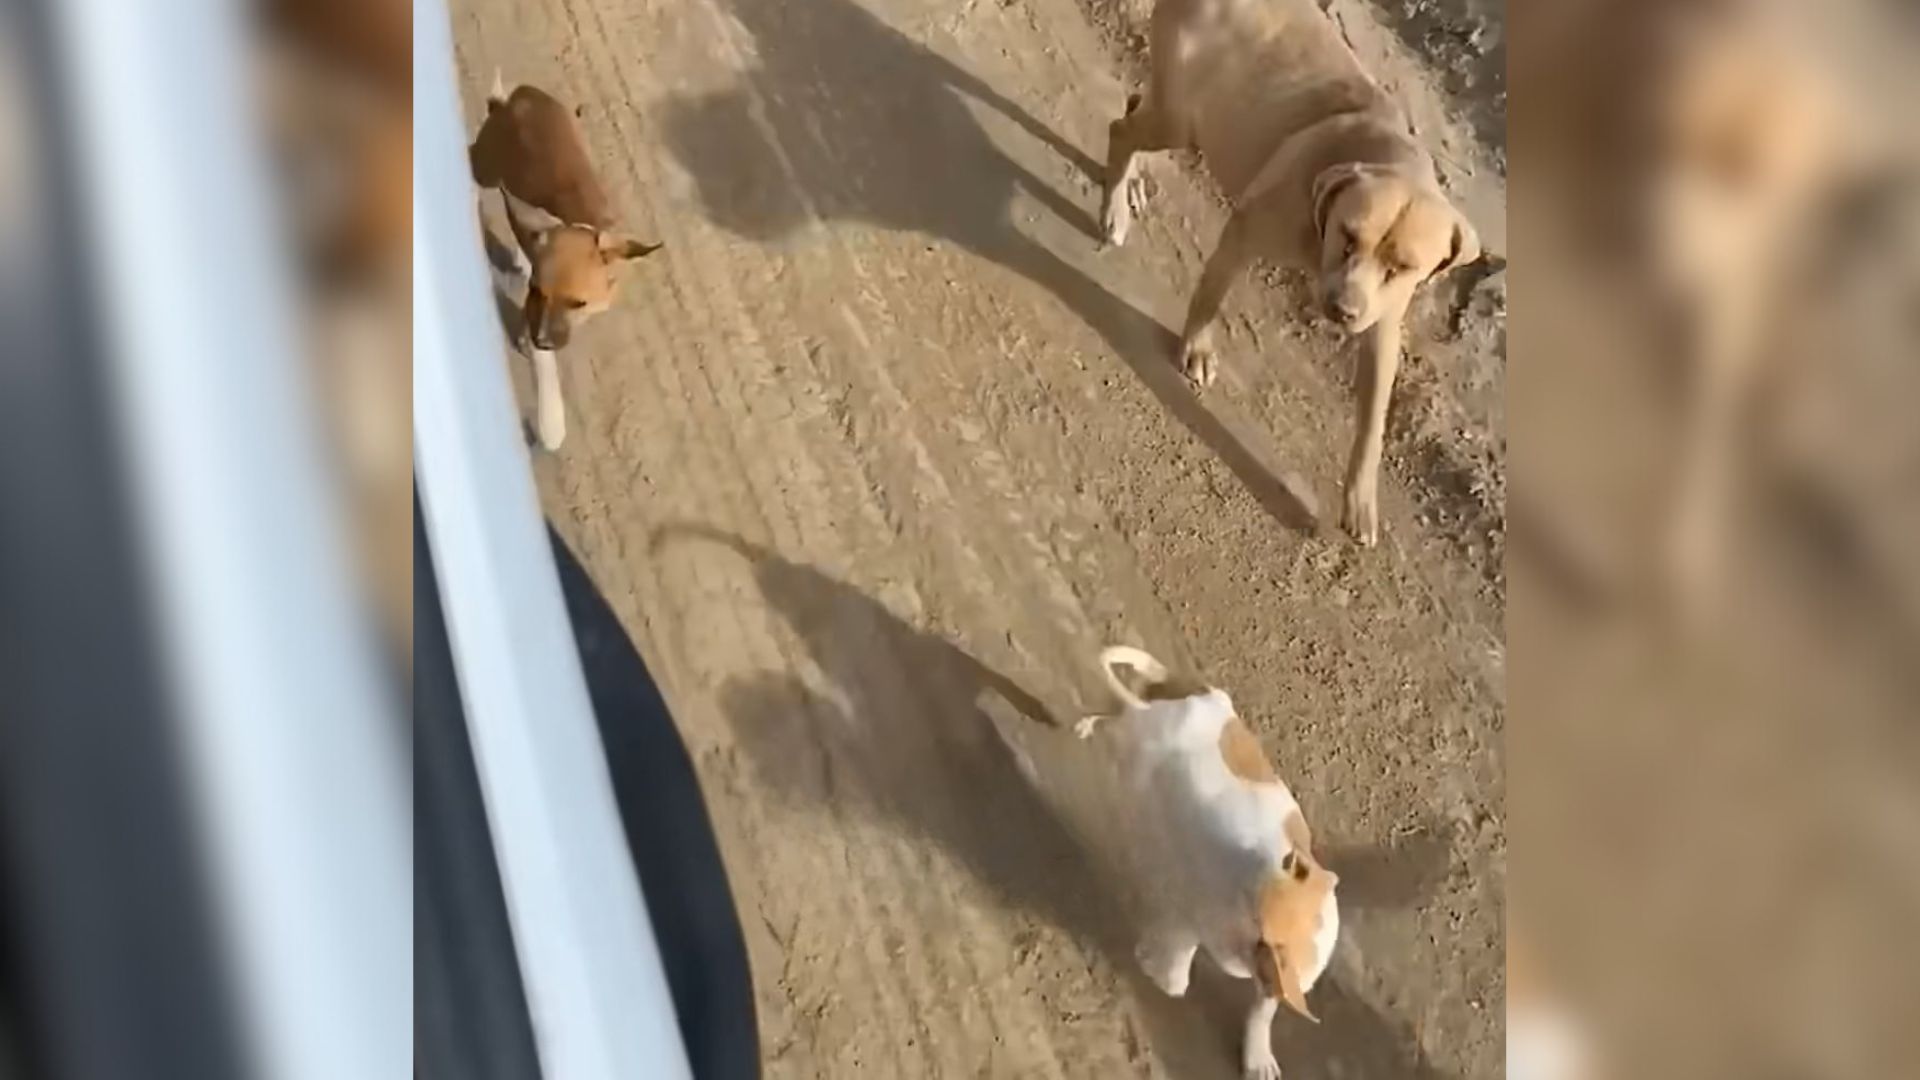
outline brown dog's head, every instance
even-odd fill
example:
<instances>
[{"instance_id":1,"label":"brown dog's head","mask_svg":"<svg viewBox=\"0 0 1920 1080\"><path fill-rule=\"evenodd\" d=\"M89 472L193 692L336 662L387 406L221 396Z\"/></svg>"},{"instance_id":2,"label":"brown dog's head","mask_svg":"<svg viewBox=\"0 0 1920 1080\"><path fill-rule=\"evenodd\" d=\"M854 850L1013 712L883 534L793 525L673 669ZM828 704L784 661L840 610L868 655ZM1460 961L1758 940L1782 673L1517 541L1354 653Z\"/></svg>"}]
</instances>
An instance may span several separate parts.
<instances>
[{"instance_id":1,"label":"brown dog's head","mask_svg":"<svg viewBox=\"0 0 1920 1080\"><path fill-rule=\"evenodd\" d=\"M1479 259L1481 251L1476 231L1436 189L1393 167L1345 162L1326 169L1314 180L1312 215L1322 245L1317 285L1326 313L1350 332L1364 331L1389 312L1404 311L1417 285L1448 269Z\"/></svg>"},{"instance_id":2,"label":"brown dog's head","mask_svg":"<svg viewBox=\"0 0 1920 1080\"><path fill-rule=\"evenodd\" d=\"M527 254L532 267L523 313L529 340L536 349L556 350L566 346L576 325L611 306L617 283L616 270L624 263L644 257L662 247L589 226L564 223L554 215L509 196L509 207L518 227L533 239L533 250Z\"/></svg>"},{"instance_id":3,"label":"brown dog's head","mask_svg":"<svg viewBox=\"0 0 1920 1080\"><path fill-rule=\"evenodd\" d=\"M1326 967L1339 931L1339 915L1334 891L1339 876L1319 865L1305 849L1294 850L1283 857L1278 872L1265 881L1258 898L1259 939L1255 949L1254 973L1265 993L1279 997L1306 1019L1318 1022L1306 1003L1306 994Z\"/></svg>"}]
</instances>

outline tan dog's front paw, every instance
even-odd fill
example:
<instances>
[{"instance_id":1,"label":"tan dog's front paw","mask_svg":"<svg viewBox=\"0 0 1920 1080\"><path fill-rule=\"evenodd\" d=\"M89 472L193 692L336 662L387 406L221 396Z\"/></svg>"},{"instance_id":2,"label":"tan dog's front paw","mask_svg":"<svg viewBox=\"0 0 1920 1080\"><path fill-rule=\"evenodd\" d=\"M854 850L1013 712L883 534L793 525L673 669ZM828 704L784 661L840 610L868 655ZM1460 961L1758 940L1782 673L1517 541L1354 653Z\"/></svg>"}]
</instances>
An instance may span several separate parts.
<instances>
[{"instance_id":1,"label":"tan dog's front paw","mask_svg":"<svg viewBox=\"0 0 1920 1080\"><path fill-rule=\"evenodd\" d=\"M1111 188L1105 193L1102 220L1103 234L1107 245L1115 247L1123 245L1131 227L1134 218L1143 211L1145 194L1143 181L1136 171Z\"/></svg>"},{"instance_id":2,"label":"tan dog's front paw","mask_svg":"<svg viewBox=\"0 0 1920 1080\"><path fill-rule=\"evenodd\" d=\"M1378 541L1379 521L1377 479L1370 477L1350 479L1346 489L1343 525L1361 547L1373 547Z\"/></svg>"},{"instance_id":3,"label":"tan dog's front paw","mask_svg":"<svg viewBox=\"0 0 1920 1080\"><path fill-rule=\"evenodd\" d=\"M1276 1058L1269 1050L1264 1052L1264 1056L1257 1058L1251 1055L1244 1063L1243 1080L1281 1080L1282 1074Z\"/></svg>"},{"instance_id":4,"label":"tan dog's front paw","mask_svg":"<svg viewBox=\"0 0 1920 1080\"><path fill-rule=\"evenodd\" d=\"M1211 386L1217 377L1217 356L1209 337L1202 337L1185 343L1182 349L1181 367L1186 377L1196 390L1203 390Z\"/></svg>"}]
</instances>

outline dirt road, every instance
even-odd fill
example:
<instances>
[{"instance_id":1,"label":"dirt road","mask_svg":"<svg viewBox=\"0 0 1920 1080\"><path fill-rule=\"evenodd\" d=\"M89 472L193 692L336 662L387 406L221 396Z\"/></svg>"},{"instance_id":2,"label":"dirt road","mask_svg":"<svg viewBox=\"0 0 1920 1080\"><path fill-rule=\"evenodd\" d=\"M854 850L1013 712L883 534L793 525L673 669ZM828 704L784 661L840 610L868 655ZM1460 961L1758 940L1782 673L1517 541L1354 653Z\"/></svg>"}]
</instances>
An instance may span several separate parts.
<instances>
[{"instance_id":1,"label":"dirt road","mask_svg":"<svg viewBox=\"0 0 1920 1080\"><path fill-rule=\"evenodd\" d=\"M1359 552L1337 533L1338 479L1351 426L1347 365L1331 334L1296 317L1298 286L1245 287L1229 306L1223 382L1198 403L1169 364L1169 331L1222 217L1213 197L1177 161L1155 164L1151 213L1124 251L1099 252L1090 231L1097 190L1085 171L1126 91L1110 40L1073 0L457 0L454 20L470 120L496 67L582 105L582 123L620 211L639 233L669 246L639 266L620 309L587 327L563 362L571 419L568 444L536 464L548 516L611 603L666 691L701 773L749 937L770 1077L1233 1077L1244 987L1200 966L1188 999L1164 1000L1136 972L1114 902L1012 767L988 715L1073 715L1100 701L1091 653L1106 641L1135 641L1229 689L1302 797L1342 885L1347 929L1315 1000L1323 1025L1280 1019L1275 1044L1289 1077L1492 1077L1500 1067L1504 851L1498 490L1498 293L1468 279L1423 308L1382 492L1388 531L1379 550ZM514 377L530 407L529 371L513 357Z\"/></svg>"}]
</instances>

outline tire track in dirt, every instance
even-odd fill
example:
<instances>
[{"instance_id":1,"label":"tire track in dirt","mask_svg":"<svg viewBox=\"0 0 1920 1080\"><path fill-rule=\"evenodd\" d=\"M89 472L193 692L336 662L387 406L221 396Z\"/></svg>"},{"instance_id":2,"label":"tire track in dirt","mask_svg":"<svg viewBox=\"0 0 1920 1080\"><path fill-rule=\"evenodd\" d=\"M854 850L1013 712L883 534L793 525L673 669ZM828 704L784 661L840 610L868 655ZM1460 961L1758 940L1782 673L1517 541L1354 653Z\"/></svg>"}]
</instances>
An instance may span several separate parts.
<instances>
[{"instance_id":1,"label":"tire track in dirt","mask_svg":"<svg viewBox=\"0 0 1920 1080\"><path fill-rule=\"evenodd\" d=\"M1071 0L950 6L917 0L704 0L464 1L456 27L470 116L496 67L580 102L590 144L624 220L669 245L636 270L621 307L583 331L563 368L575 431L561 455L536 462L546 511L620 616L667 693L700 771L749 934L769 1076L1231 1076L1242 988L1200 976L1192 1000L1166 1002L1134 975L1114 911L994 741L982 707L1072 714L1098 687L1086 657L1107 638L1138 640L1231 688L1301 790L1354 893L1350 932L1320 1002L1325 1029L1277 1026L1282 1063L1310 1075L1485 1076L1498 1058L1500 804L1498 676L1475 595L1460 589L1441 541L1389 504L1394 547L1373 554L1280 526L1215 450L1228 437L1331 488L1348 421L1317 344L1251 288L1230 309L1235 378L1208 413L1170 416L1166 384L1142 385L1166 333L1152 317L1175 314L1216 220L1202 190L1168 166L1142 244L1097 256L1083 231L1096 193L1046 134L1103 132L1116 79ZM1255 365L1250 334L1300 355Z\"/></svg>"}]
</instances>

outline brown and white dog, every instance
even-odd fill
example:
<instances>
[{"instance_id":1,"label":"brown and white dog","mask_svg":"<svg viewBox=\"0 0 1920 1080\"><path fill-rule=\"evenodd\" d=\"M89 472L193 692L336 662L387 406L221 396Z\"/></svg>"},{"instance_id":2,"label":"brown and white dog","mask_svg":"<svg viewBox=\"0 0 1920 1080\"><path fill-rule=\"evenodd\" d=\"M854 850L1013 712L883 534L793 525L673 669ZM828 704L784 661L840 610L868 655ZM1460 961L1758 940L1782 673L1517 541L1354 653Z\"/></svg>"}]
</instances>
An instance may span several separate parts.
<instances>
[{"instance_id":1,"label":"brown and white dog","mask_svg":"<svg viewBox=\"0 0 1920 1080\"><path fill-rule=\"evenodd\" d=\"M1281 1001L1313 1021L1305 996L1326 968L1339 933L1337 875L1318 864L1301 807L1268 762L1251 730L1237 716L1231 699L1221 690L1170 677L1164 665L1140 649L1116 645L1100 652L1101 669L1125 707L1117 716L1089 716L1077 724L1079 737L1113 739L1130 793L1129 844L1150 848L1142 862L1162 868L1145 896L1149 923L1137 955L1148 976L1169 995L1185 994L1195 953L1202 948L1230 976L1255 979L1258 994L1246 1020L1242 1057L1247 1080L1277 1080L1281 1073L1272 1050L1270 1026ZM1142 685L1138 691L1116 675L1115 667L1129 668Z\"/></svg>"},{"instance_id":2,"label":"brown and white dog","mask_svg":"<svg viewBox=\"0 0 1920 1080\"><path fill-rule=\"evenodd\" d=\"M1371 330L1371 364L1346 475L1345 526L1364 545L1373 545L1378 536L1377 479L1390 393L1398 369L1403 315L1418 284L1481 255L1476 231L1441 191L1429 155L1413 138L1397 105L1364 71L1335 26L1312 0L1158 0L1151 19L1151 85L1144 101L1132 97L1125 115L1111 124L1102 221L1108 242L1122 244L1141 200L1139 153L1196 148L1235 207L1193 294L1182 335L1181 363L1191 382L1204 389L1217 375L1211 328L1231 287L1256 256L1312 271L1324 311L1354 335Z\"/></svg>"},{"instance_id":3,"label":"brown and white dog","mask_svg":"<svg viewBox=\"0 0 1920 1080\"><path fill-rule=\"evenodd\" d=\"M487 115L469 150L475 183L501 192L522 260L520 271L528 280L522 315L536 370L539 434L544 447L555 450L565 437L564 417L555 352L566 345L577 325L611 307L620 265L657 251L661 245L643 243L616 230L609 198L596 176L573 113L557 99L536 87L523 84L508 94L497 72L487 102Z\"/></svg>"}]
</instances>

